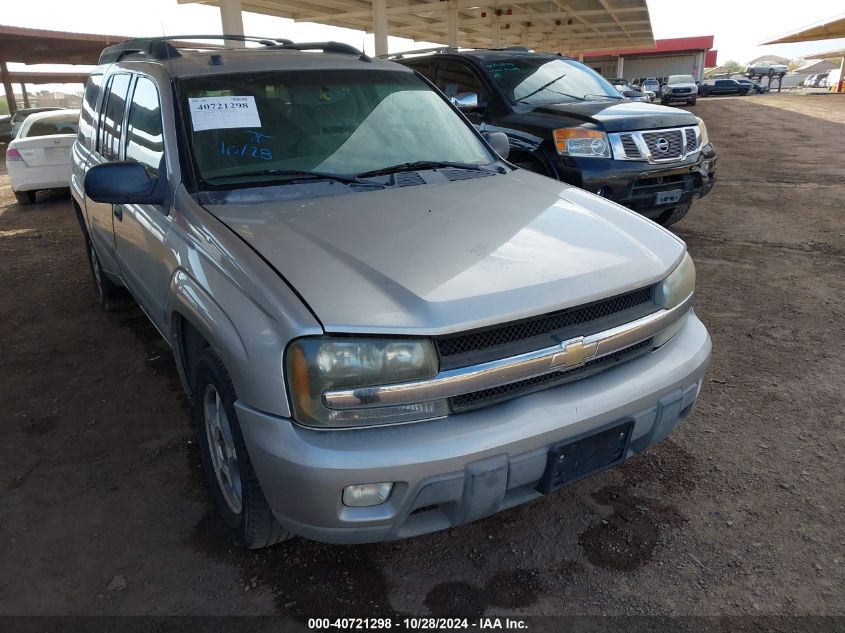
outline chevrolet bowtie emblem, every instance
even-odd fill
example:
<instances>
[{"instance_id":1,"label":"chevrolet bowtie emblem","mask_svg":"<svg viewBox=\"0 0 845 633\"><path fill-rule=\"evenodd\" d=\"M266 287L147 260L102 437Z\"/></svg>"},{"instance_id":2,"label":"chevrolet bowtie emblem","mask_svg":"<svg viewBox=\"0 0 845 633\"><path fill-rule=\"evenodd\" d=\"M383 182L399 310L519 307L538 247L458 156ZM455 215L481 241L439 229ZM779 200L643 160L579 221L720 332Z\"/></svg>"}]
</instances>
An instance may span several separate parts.
<instances>
[{"instance_id":1,"label":"chevrolet bowtie emblem","mask_svg":"<svg viewBox=\"0 0 845 633\"><path fill-rule=\"evenodd\" d=\"M596 353L598 343L594 342L585 344L583 337L581 337L561 343L562 351L553 355L551 367L558 367L563 366L567 368L573 368L584 364L586 360Z\"/></svg>"}]
</instances>

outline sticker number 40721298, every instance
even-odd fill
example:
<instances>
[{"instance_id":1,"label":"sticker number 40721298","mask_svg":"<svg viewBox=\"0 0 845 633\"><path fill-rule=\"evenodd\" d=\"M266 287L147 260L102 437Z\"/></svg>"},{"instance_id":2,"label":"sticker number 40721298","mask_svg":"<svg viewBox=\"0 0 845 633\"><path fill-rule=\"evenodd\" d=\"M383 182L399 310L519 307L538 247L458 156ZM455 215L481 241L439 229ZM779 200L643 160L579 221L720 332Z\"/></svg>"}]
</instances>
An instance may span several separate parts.
<instances>
[{"instance_id":1,"label":"sticker number 40721298","mask_svg":"<svg viewBox=\"0 0 845 633\"><path fill-rule=\"evenodd\" d=\"M189 98L189 106L191 114L192 125L194 132L216 129L239 128L260 128L261 124L254 97L250 96L226 96L224 97L211 97Z\"/></svg>"}]
</instances>

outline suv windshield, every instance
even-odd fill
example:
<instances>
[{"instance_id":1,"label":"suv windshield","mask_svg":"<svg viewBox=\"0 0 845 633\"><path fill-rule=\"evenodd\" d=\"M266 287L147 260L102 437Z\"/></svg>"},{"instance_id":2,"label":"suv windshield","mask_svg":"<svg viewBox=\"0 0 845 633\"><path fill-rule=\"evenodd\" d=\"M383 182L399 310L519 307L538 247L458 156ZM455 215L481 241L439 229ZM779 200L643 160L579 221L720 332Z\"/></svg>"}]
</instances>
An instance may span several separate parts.
<instances>
[{"instance_id":1,"label":"suv windshield","mask_svg":"<svg viewBox=\"0 0 845 633\"><path fill-rule=\"evenodd\" d=\"M411 72L375 70L333 70L320 73L302 70L221 75L185 79L180 82L180 94L191 141L194 163L201 181L212 184L271 183L313 175L362 174L408 163L460 163L470 165L488 165L495 159L466 123L458 117L446 101Z\"/></svg>"},{"instance_id":2,"label":"suv windshield","mask_svg":"<svg viewBox=\"0 0 845 633\"><path fill-rule=\"evenodd\" d=\"M557 103L574 100L614 99L618 100L622 98L614 87L594 71L577 61L565 59L553 59L537 57L512 59L495 61L487 61L484 65L489 75L502 89L510 102L535 105Z\"/></svg>"},{"instance_id":3,"label":"suv windshield","mask_svg":"<svg viewBox=\"0 0 845 633\"><path fill-rule=\"evenodd\" d=\"M674 75L668 77L667 84L673 84L695 83L692 75Z\"/></svg>"}]
</instances>

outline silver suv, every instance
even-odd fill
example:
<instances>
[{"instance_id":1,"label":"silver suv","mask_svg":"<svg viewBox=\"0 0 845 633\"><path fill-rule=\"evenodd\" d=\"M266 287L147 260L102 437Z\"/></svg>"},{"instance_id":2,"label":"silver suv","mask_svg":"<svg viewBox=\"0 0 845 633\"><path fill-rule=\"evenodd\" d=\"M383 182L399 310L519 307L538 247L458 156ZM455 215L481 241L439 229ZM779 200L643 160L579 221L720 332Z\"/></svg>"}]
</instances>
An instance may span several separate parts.
<instances>
[{"instance_id":1,"label":"silver suv","mask_svg":"<svg viewBox=\"0 0 845 633\"><path fill-rule=\"evenodd\" d=\"M72 192L100 302L109 311L135 299L171 347L184 388L191 399L207 479L217 507L236 540L246 547L264 547L295 534L327 542L356 543L408 537L468 522L538 497L628 458L665 438L691 411L711 356L709 335L691 309L696 271L682 241L632 211L572 186L509 165L501 135L482 136L438 90L408 67L368 58L349 46L261 40L258 47L176 49L165 39L131 40L105 50L88 83L73 157Z\"/></svg>"}]
</instances>

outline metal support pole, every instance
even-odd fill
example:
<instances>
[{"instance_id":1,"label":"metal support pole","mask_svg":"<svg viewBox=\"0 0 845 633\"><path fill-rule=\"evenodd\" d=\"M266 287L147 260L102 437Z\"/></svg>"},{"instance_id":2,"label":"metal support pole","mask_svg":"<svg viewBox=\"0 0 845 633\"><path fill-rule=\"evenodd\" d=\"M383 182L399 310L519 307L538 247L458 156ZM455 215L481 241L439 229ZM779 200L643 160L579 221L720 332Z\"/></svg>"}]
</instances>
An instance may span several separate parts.
<instances>
[{"instance_id":1,"label":"metal support pole","mask_svg":"<svg viewBox=\"0 0 845 633\"><path fill-rule=\"evenodd\" d=\"M624 78L624 57L620 55L619 57L618 55L617 71L617 75L615 75L619 78Z\"/></svg>"},{"instance_id":2,"label":"metal support pole","mask_svg":"<svg viewBox=\"0 0 845 633\"><path fill-rule=\"evenodd\" d=\"M448 44L450 47L457 48L459 44L458 25L459 18L456 0L450 0L450 7L448 13Z\"/></svg>"},{"instance_id":3,"label":"metal support pole","mask_svg":"<svg viewBox=\"0 0 845 633\"><path fill-rule=\"evenodd\" d=\"M373 18L373 31L375 39L375 52L376 56L385 55L388 53L388 31L387 0L373 0L372 6Z\"/></svg>"},{"instance_id":4,"label":"metal support pole","mask_svg":"<svg viewBox=\"0 0 845 633\"><path fill-rule=\"evenodd\" d=\"M500 25L498 21L492 24L491 43L491 48L501 48L500 31Z\"/></svg>"},{"instance_id":5,"label":"metal support pole","mask_svg":"<svg viewBox=\"0 0 845 633\"><path fill-rule=\"evenodd\" d=\"M220 0L219 5L221 17L222 28L223 34L240 35L244 34L242 15L242 7L241 0ZM236 47L244 45L240 42L226 39L225 44L229 47Z\"/></svg>"},{"instance_id":6,"label":"metal support pole","mask_svg":"<svg viewBox=\"0 0 845 633\"><path fill-rule=\"evenodd\" d=\"M840 67L840 73L839 80L836 87L832 89L836 92L845 92L845 57L844 55Z\"/></svg>"},{"instance_id":7,"label":"metal support pole","mask_svg":"<svg viewBox=\"0 0 845 633\"><path fill-rule=\"evenodd\" d=\"M29 108L31 106L30 105L27 92L25 83L23 82L22 81L20 85L21 87L23 99L23 104L25 108Z\"/></svg>"},{"instance_id":8,"label":"metal support pole","mask_svg":"<svg viewBox=\"0 0 845 633\"><path fill-rule=\"evenodd\" d=\"M13 90L13 88L5 60L0 60L0 78L3 84L10 114L14 114L17 110L17 106Z\"/></svg>"}]
</instances>

